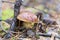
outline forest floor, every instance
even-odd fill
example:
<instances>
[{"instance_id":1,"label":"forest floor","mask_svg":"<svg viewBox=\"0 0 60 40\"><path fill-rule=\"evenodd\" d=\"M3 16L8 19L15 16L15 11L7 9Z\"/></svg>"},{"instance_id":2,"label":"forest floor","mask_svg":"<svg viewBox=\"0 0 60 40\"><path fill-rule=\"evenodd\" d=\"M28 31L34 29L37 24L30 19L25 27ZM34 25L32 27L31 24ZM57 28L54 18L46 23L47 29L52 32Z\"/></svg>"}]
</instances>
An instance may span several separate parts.
<instances>
[{"instance_id":1,"label":"forest floor","mask_svg":"<svg viewBox=\"0 0 60 40\"><path fill-rule=\"evenodd\" d=\"M56 21L58 25L50 26L50 27L49 26L46 29L47 34L52 34L52 37L44 37L44 36L39 36L39 39L35 39L35 38L28 38L28 37L27 38L19 38L20 35L19 35L19 33L13 37L9 39L5 39L1 37L5 34L3 31L0 30L0 40L54 40L54 35L60 35L60 13L58 13L55 11L52 10L51 11L50 10L47 12L47 10L45 10L43 6L40 7L38 6L37 8L43 10L44 11L47 12L47 15L44 14L44 18L46 18L49 19L53 21L53 20ZM2 12L3 12L3 15L1 16L6 17L2 19L6 19L9 18L12 19L10 18L12 16L12 17L14 17L12 16L13 15L13 11L11 11L12 10L15 8L13 7L14 5L13 4L7 4L7 3L4 3L2 7L2 10L3 10ZM7 30L11 26L9 24L3 21L1 22L2 23L2 27ZM32 8L27 8L27 10L30 10L31 11L31 9L32 9L33 13L35 13L36 10ZM11 16L6 16L11 14L8 14L9 12L10 11L12 13ZM55 38L55 40L60 40L60 39L57 38ZM4 14L5 13L5 9L7 14ZM7 9L7 8L9 8ZM10 10L10 9L12 9ZM4 16L4 15L6 15ZM51 15L49 16L49 15ZM31 34L33 34L31 33ZM7 10L6 9L7 9ZM8 9L9 9L9 10ZM7 11L8 11L8 12Z\"/></svg>"}]
</instances>

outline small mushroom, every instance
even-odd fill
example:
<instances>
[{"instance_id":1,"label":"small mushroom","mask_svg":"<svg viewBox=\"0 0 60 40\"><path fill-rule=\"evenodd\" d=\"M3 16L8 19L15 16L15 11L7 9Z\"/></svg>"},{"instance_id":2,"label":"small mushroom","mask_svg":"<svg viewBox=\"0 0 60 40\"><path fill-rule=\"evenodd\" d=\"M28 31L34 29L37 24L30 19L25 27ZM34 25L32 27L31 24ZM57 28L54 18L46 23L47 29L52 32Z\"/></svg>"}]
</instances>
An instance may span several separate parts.
<instances>
[{"instance_id":1,"label":"small mushroom","mask_svg":"<svg viewBox=\"0 0 60 40\"><path fill-rule=\"evenodd\" d=\"M39 22L39 20L36 15L29 11L24 11L20 12L20 13L17 17L17 19L24 22L23 25L25 28L33 28L34 24Z\"/></svg>"},{"instance_id":2,"label":"small mushroom","mask_svg":"<svg viewBox=\"0 0 60 40\"><path fill-rule=\"evenodd\" d=\"M38 23L39 21L39 20L36 15L31 12L27 11L23 11L25 12L20 12L20 13L17 17L18 20L26 22Z\"/></svg>"}]
</instances>

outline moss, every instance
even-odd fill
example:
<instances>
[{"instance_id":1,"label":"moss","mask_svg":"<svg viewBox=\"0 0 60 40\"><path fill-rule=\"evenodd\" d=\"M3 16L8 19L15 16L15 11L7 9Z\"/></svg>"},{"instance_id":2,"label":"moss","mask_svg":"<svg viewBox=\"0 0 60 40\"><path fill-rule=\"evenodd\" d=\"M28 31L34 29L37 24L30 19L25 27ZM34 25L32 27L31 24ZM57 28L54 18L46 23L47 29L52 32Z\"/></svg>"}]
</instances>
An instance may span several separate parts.
<instances>
[{"instance_id":1,"label":"moss","mask_svg":"<svg viewBox=\"0 0 60 40\"><path fill-rule=\"evenodd\" d=\"M2 20L5 20L10 18L13 17L14 13L14 11L12 9L8 8L7 9L2 11Z\"/></svg>"}]
</instances>

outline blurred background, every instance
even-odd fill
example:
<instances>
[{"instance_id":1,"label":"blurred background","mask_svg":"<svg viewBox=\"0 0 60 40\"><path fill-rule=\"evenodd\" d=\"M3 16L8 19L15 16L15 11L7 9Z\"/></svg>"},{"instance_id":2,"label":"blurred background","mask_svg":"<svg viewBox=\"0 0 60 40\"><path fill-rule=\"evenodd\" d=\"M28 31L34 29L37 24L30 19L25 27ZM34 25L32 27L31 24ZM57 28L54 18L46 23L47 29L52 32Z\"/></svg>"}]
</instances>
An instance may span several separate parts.
<instances>
[{"instance_id":1,"label":"blurred background","mask_svg":"<svg viewBox=\"0 0 60 40\"><path fill-rule=\"evenodd\" d=\"M44 19L50 19L50 20L53 20L56 21L58 25L60 25L60 0L22 0L23 2L22 2L23 5L21 6L21 9L26 9L26 10L31 11L34 13L38 12L39 11L43 12L44 13L44 17L43 17ZM13 3L15 3L16 0L0 0L0 1L7 1L7 2L2 2L2 7L0 7L0 15L2 15L1 18L3 21L0 22L2 23L2 26L5 30L8 30L8 29L11 26L3 20L7 20L7 19L10 19L11 20L14 17L14 4ZM57 29L54 29L54 32L58 33L60 35L60 26L58 26L58 28ZM52 28L55 28L55 27L49 27L46 29L47 32L49 32L49 30L51 30ZM0 36L3 36L5 33L1 31L0 31ZM1 13L1 10L2 10L2 13ZM10 4L9 2L11 2ZM0 5L1 6L1 4ZM0 3L1 3L1 2ZM2 30L2 29L1 30ZM44 37L43 38L44 38Z\"/></svg>"}]
</instances>

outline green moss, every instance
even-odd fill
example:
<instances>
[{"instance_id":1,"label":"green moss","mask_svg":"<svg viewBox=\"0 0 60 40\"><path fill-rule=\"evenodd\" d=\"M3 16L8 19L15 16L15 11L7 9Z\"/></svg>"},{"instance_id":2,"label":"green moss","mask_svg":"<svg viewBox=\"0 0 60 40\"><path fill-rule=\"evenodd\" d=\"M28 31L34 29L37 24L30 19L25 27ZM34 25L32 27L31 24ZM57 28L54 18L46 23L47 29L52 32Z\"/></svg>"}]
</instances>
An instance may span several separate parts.
<instances>
[{"instance_id":1,"label":"green moss","mask_svg":"<svg viewBox=\"0 0 60 40\"><path fill-rule=\"evenodd\" d=\"M5 20L10 18L13 17L14 13L15 12L11 9L7 8L6 10L2 11L2 20Z\"/></svg>"},{"instance_id":2,"label":"green moss","mask_svg":"<svg viewBox=\"0 0 60 40\"><path fill-rule=\"evenodd\" d=\"M29 10L33 12L33 13L37 13L35 12L39 11L33 8L29 7L30 8L26 8L26 10Z\"/></svg>"},{"instance_id":3,"label":"green moss","mask_svg":"<svg viewBox=\"0 0 60 40\"><path fill-rule=\"evenodd\" d=\"M43 11L44 10L44 6L42 5L38 5L40 6L36 6L36 8L42 10Z\"/></svg>"},{"instance_id":4,"label":"green moss","mask_svg":"<svg viewBox=\"0 0 60 40\"><path fill-rule=\"evenodd\" d=\"M36 38L40 39L38 38L40 38L39 35L36 34Z\"/></svg>"},{"instance_id":5,"label":"green moss","mask_svg":"<svg viewBox=\"0 0 60 40\"><path fill-rule=\"evenodd\" d=\"M16 38L12 37L11 40L16 40Z\"/></svg>"},{"instance_id":6,"label":"green moss","mask_svg":"<svg viewBox=\"0 0 60 40\"><path fill-rule=\"evenodd\" d=\"M3 21L2 22L2 26L4 30L8 30L10 27L11 26L7 23Z\"/></svg>"}]
</instances>

